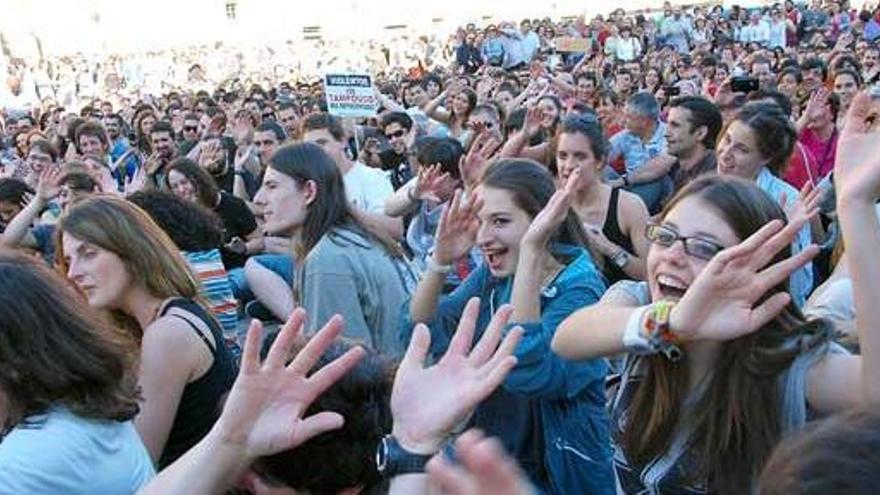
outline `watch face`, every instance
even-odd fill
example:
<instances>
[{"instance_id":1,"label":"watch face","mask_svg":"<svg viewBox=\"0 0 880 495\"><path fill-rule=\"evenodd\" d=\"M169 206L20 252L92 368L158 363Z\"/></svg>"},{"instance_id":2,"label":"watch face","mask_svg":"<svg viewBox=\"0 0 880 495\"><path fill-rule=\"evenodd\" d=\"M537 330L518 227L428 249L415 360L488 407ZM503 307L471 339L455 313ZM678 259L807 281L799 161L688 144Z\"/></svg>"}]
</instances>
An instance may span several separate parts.
<instances>
[{"instance_id":1,"label":"watch face","mask_svg":"<svg viewBox=\"0 0 880 495\"><path fill-rule=\"evenodd\" d=\"M379 473L383 473L387 467L388 451L388 444L387 446L388 438L384 436L377 447L376 457L376 461L377 469Z\"/></svg>"}]
</instances>

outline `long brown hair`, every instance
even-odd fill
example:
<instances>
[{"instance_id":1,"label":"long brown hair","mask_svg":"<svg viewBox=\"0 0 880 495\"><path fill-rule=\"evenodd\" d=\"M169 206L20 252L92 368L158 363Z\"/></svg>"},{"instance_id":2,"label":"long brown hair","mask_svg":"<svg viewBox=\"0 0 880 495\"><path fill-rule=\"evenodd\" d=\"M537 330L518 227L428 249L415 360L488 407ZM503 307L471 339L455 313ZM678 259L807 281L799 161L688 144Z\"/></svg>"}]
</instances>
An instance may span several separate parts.
<instances>
[{"instance_id":1,"label":"long brown hair","mask_svg":"<svg viewBox=\"0 0 880 495\"><path fill-rule=\"evenodd\" d=\"M529 215L532 219L545 207L556 190L552 174L543 166L534 160L522 158L509 158L496 161L485 170L480 182L482 186L505 190L510 193L515 204ZM576 213L569 207L566 217L549 241L584 247L590 254L594 263L601 258L592 246ZM556 260L565 263L569 260Z\"/></svg>"},{"instance_id":2,"label":"long brown hair","mask_svg":"<svg viewBox=\"0 0 880 495\"><path fill-rule=\"evenodd\" d=\"M790 303L777 317L757 331L725 343L708 379L708 386L686 418L682 417L684 403L689 391L689 364L686 353L677 363L656 355L645 358L646 366L626 414L626 427L617 440L634 465L644 465L667 451L680 420L694 426L694 433L688 448L697 449L699 464L695 472L687 474L695 481L708 479L710 491L725 493L750 493L750 485L780 438L782 409L778 378L801 353L828 343L830 326L821 320L807 322L797 307ZM786 218L777 203L753 183L732 177L709 176L695 180L676 195L661 214L661 219L685 197L698 197L730 226L740 239L745 239L771 220ZM764 297L788 290L784 283L769 291ZM771 263L779 261L791 255L787 247Z\"/></svg>"},{"instance_id":3,"label":"long brown hair","mask_svg":"<svg viewBox=\"0 0 880 495\"><path fill-rule=\"evenodd\" d=\"M66 234L114 253L123 261L134 283L140 285L151 295L158 298L180 297L198 300L198 285L179 251L171 239L142 209L123 199L109 196L100 196L87 199L70 208L59 220L56 241L56 259L62 272L66 274L68 269L62 248L61 237ZM117 310L110 312L119 323L131 328L134 318ZM135 321L134 326L141 330Z\"/></svg>"},{"instance_id":4,"label":"long brown hair","mask_svg":"<svg viewBox=\"0 0 880 495\"><path fill-rule=\"evenodd\" d=\"M316 183L316 198L308 207L306 218L302 229L300 242L297 246L295 254L299 260L303 260L325 234L335 228L346 227L355 228L382 247L391 257L404 258L403 252L393 239L369 225L364 224L354 216L347 200L341 173L332 158L318 145L311 143L297 143L280 147L270 158L269 167L292 178L300 188L307 180Z\"/></svg>"},{"instance_id":5,"label":"long brown hair","mask_svg":"<svg viewBox=\"0 0 880 495\"><path fill-rule=\"evenodd\" d=\"M62 405L79 417L123 421L130 419L138 413L135 360L137 348L130 337L121 333L95 312L80 303L63 279L33 258L0 250L0 375L0 391L5 397L6 419L0 427L4 431L16 426L30 416L46 412L50 407Z\"/></svg>"}]
</instances>

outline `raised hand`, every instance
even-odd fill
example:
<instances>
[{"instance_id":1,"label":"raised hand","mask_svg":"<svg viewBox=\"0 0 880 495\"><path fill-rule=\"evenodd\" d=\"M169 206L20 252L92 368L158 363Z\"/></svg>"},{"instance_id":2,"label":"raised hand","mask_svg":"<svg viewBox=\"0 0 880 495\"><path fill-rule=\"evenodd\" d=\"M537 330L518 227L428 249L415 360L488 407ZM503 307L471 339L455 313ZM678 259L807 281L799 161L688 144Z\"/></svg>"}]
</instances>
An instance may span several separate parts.
<instances>
[{"instance_id":1,"label":"raised hand","mask_svg":"<svg viewBox=\"0 0 880 495\"><path fill-rule=\"evenodd\" d=\"M542 110L539 106L532 106L527 111L523 123L522 131L528 136L535 136L542 128L542 123L544 118L544 114Z\"/></svg>"},{"instance_id":2,"label":"raised hand","mask_svg":"<svg viewBox=\"0 0 880 495\"><path fill-rule=\"evenodd\" d=\"M828 103L829 90L823 87L821 87L812 93L805 108L804 115L809 121L814 121L821 117L826 110Z\"/></svg>"},{"instance_id":3,"label":"raised hand","mask_svg":"<svg viewBox=\"0 0 880 495\"><path fill-rule=\"evenodd\" d=\"M789 221L800 221L804 219L808 220L818 214L821 203L824 197L824 189L819 188L814 186L811 182L807 181L801 189L797 198L793 201L789 202L786 194L783 192L780 202L784 209L787 217Z\"/></svg>"},{"instance_id":4,"label":"raised hand","mask_svg":"<svg viewBox=\"0 0 880 495\"><path fill-rule=\"evenodd\" d=\"M758 305L758 300L779 284L784 283L792 273L809 261L818 253L818 247L813 245L793 256L768 266L778 252L790 244L808 219L803 218L785 224L780 220L771 221L738 245L725 249L713 257L687 290L670 315L670 327L682 340L708 340L727 341L755 331L771 320L790 302L791 296L786 292L775 293Z\"/></svg>"},{"instance_id":5,"label":"raised hand","mask_svg":"<svg viewBox=\"0 0 880 495\"><path fill-rule=\"evenodd\" d=\"M391 399L391 408L393 419L393 436L408 450L426 454L436 452L445 440L461 422L465 420L475 407L496 389L516 363L516 358L512 355L522 335L522 329L514 328L502 339L502 334L513 309L507 304L497 311L479 341L472 346L476 323L479 313L479 298L473 298L467 304L445 355L433 366L425 367L425 360L430 344L430 331L421 323L415 328L411 342L396 374Z\"/></svg>"},{"instance_id":6,"label":"raised hand","mask_svg":"<svg viewBox=\"0 0 880 495\"><path fill-rule=\"evenodd\" d=\"M451 495L530 495L535 493L527 477L511 456L505 452L503 447L497 439L487 438L478 430L469 430L460 436L455 444L457 458L460 464L455 466L447 460L443 454L438 454L425 466L431 483L441 488L444 494Z\"/></svg>"},{"instance_id":7,"label":"raised hand","mask_svg":"<svg viewBox=\"0 0 880 495\"><path fill-rule=\"evenodd\" d=\"M503 142L500 136L496 133L484 128L475 129L476 135L467 154L461 159L460 168L461 176L465 184L472 185L476 184L479 180L484 168L492 158Z\"/></svg>"},{"instance_id":8,"label":"raised hand","mask_svg":"<svg viewBox=\"0 0 880 495\"><path fill-rule=\"evenodd\" d=\"M437 203L441 202L438 191L443 184L451 178L449 172L443 172L439 164L433 165L425 166L420 169L413 193L414 197L420 200Z\"/></svg>"},{"instance_id":9,"label":"raised hand","mask_svg":"<svg viewBox=\"0 0 880 495\"><path fill-rule=\"evenodd\" d=\"M144 190L147 184L148 179L147 174L146 165L138 167L131 177L126 177L123 189L124 194L127 195Z\"/></svg>"},{"instance_id":10,"label":"raised hand","mask_svg":"<svg viewBox=\"0 0 880 495\"><path fill-rule=\"evenodd\" d=\"M843 129L839 137L836 156L834 181L837 193L838 203L853 200L873 202L880 197L880 138L880 101L874 99L865 91L855 97L848 112Z\"/></svg>"},{"instance_id":11,"label":"raised hand","mask_svg":"<svg viewBox=\"0 0 880 495\"><path fill-rule=\"evenodd\" d=\"M40 200L45 202L53 199L60 194L62 185L61 180L61 171L59 167L49 166L41 171L35 191L35 196Z\"/></svg>"},{"instance_id":12,"label":"raised hand","mask_svg":"<svg viewBox=\"0 0 880 495\"><path fill-rule=\"evenodd\" d=\"M447 265L467 255L470 250L474 245L479 224L477 214L482 207L482 201L472 193L467 199L463 198L464 193L460 190L456 190L450 203L444 207L435 235L435 240L433 257L437 263Z\"/></svg>"},{"instance_id":13,"label":"raised hand","mask_svg":"<svg viewBox=\"0 0 880 495\"><path fill-rule=\"evenodd\" d=\"M219 140L208 140L210 141L203 142L199 152L198 161L199 166L205 169L211 168L220 158L220 151L221 149Z\"/></svg>"},{"instance_id":14,"label":"raised hand","mask_svg":"<svg viewBox=\"0 0 880 495\"><path fill-rule=\"evenodd\" d=\"M146 174L151 176L154 175L162 168L163 162L162 157L158 151L151 154L141 168L145 169Z\"/></svg>"},{"instance_id":15,"label":"raised hand","mask_svg":"<svg viewBox=\"0 0 880 495\"><path fill-rule=\"evenodd\" d=\"M327 411L303 418L304 414L312 402L356 365L365 354L361 347L352 348L342 356L318 370L311 371L327 348L342 332L343 322L339 315L333 318L311 338L290 364L286 364L294 342L300 333L307 314L299 308L284 325L275 340L265 361L261 363L259 355L262 337L262 324L256 320L251 323L243 351L241 368L216 426L222 434L225 443L238 447L244 456L251 459L295 448L316 435L342 427L343 419L338 413Z\"/></svg>"},{"instance_id":16,"label":"raised hand","mask_svg":"<svg viewBox=\"0 0 880 495\"><path fill-rule=\"evenodd\" d=\"M581 174L580 170L576 169L569 176L564 186L556 191L541 211L534 217L521 241L522 246L538 249L543 249L561 224L565 221L568 215L571 199Z\"/></svg>"}]
</instances>

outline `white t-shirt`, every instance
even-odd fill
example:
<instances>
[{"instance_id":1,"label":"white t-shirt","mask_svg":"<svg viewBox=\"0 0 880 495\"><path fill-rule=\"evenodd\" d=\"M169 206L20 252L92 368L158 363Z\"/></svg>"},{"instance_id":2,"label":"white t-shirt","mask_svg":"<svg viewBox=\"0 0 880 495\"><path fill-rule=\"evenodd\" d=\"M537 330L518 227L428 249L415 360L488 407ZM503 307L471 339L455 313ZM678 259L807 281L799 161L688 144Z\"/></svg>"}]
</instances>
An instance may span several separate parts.
<instances>
[{"instance_id":1,"label":"white t-shirt","mask_svg":"<svg viewBox=\"0 0 880 495\"><path fill-rule=\"evenodd\" d=\"M353 167L343 176L345 191L349 202L360 209L370 213L383 214L385 200L393 194L393 188L387 176L383 171L369 167L359 162L355 162Z\"/></svg>"},{"instance_id":2,"label":"white t-shirt","mask_svg":"<svg viewBox=\"0 0 880 495\"><path fill-rule=\"evenodd\" d=\"M47 414L28 418L32 424L15 426L0 444L0 493L7 494L131 494L136 492L156 474L148 453L131 421L120 422L86 419L75 415L65 408L53 408Z\"/></svg>"}]
</instances>

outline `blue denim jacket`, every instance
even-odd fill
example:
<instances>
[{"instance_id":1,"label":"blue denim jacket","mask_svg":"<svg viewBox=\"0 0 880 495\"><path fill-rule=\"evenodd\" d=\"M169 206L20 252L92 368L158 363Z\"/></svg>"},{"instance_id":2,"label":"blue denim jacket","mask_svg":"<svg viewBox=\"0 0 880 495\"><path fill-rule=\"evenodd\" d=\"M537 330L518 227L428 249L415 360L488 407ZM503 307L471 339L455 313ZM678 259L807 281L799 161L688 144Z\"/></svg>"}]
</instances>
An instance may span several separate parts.
<instances>
[{"instance_id":1,"label":"blue denim jacket","mask_svg":"<svg viewBox=\"0 0 880 495\"><path fill-rule=\"evenodd\" d=\"M568 260L568 265L541 293L541 321L511 324L506 331L517 325L524 329L524 335L515 353L518 361L499 390L478 406L471 420L471 424L500 439L508 451L514 455L541 491L557 494L613 494L614 489L608 416L605 407L604 382L608 365L603 359L577 362L565 361L552 352L550 344L559 323L575 311L598 301L606 288L604 281L587 253L582 248L557 244L552 250ZM488 324L495 309L510 301L513 277L493 278L483 263L454 292L441 298L434 318L427 323L432 335L431 354L436 360L445 352L467 301L474 296L482 298L475 337L480 337ZM408 343L413 327L406 309L401 336Z\"/></svg>"}]
</instances>

